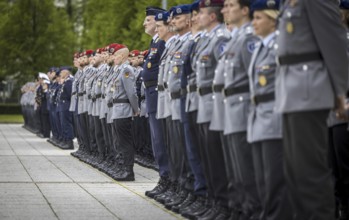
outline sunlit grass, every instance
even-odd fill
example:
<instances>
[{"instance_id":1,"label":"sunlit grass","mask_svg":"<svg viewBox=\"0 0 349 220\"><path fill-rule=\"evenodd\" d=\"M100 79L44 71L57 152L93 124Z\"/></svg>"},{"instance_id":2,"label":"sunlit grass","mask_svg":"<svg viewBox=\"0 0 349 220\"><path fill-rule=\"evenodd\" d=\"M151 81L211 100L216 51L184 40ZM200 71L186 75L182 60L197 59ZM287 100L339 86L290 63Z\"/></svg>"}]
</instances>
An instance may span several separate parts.
<instances>
[{"instance_id":1,"label":"sunlit grass","mask_svg":"<svg viewBox=\"0 0 349 220\"><path fill-rule=\"evenodd\" d=\"M21 115L1 115L0 113L0 123L23 123L23 116Z\"/></svg>"}]
</instances>

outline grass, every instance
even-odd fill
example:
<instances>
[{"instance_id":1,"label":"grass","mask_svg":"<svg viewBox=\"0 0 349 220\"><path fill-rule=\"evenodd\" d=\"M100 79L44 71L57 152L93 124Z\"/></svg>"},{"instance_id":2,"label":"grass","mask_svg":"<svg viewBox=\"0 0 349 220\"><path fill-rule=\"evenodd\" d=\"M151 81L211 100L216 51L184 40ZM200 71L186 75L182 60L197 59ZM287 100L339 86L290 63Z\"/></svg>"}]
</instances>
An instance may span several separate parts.
<instances>
[{"instance_id":1,"label":"grass","mask_svg":"<svg viewBox=\"0 0 349 220\"><path fill-rule=\"evenodd\" d=\"M23 116L21 115L1 115L0 113L0 123L23 123Z\"/></svg>"}]
</instances>

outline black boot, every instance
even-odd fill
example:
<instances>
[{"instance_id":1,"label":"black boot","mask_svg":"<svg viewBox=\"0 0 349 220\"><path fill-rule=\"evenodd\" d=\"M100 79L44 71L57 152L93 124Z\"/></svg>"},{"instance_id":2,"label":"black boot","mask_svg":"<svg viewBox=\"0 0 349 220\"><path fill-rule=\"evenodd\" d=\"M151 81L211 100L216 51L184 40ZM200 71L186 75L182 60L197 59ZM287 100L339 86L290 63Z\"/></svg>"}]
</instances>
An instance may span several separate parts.
<instances>
[{"instance_id":1,"label":"black boot","mask_svg":"<svg viewBox=\"0 0 349 220\"><path fill-rule=\"evenodd\" d=\"M134 173L133 170L133 166L127 166L123 167L119 173L115 176L114 177L115 180L120 181L134 181L135 179Z\"/></svg>"},{"instance_id":2,"label":"black boot","mask_svg":"<svg viewBox=\"0 0 349 220\"><path fill-rule=\"evenodd\" d=\"M186 198L188 195L188 191L184 189L182 189L176 196L176 197L172 199L174 200L165 203L165 207L168 209L170 209L174 206L181 204Z\"/></svg>"},{"instance_id":3,"label":"black boot","mask_svg":"<svg viewBox=\"0 0 349 220\"><path fill-rule=\"evenodd\" d=\"M164 192L168 189L169 185L169 181L168 177L161 177L158 183L153 190L147 191L146 190L145 195L151 198L154 198L155 196Z\"/></svg>"},{"instance_id":4,"label":"black boot","mask_svg":"<svg viewBox=\"0 0 349 220\"><path fill-rule=\"evenodd\" d=\"M61 149L67 150L71 150L74 149L73 141L71 140L67 141L66 140L62 146L61 144Z\"/></svg>"}]
</instances>

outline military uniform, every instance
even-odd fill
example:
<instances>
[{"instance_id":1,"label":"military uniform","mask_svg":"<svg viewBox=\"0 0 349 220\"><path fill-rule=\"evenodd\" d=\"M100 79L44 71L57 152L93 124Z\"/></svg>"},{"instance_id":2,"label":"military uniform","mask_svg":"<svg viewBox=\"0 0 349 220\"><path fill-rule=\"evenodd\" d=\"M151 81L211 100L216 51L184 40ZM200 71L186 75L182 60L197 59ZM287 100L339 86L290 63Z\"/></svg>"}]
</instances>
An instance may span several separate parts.
<instances>
[{"instance_id":1,"label":"military uniform","mask_svg":"<svg viewBox=\"0 0 349 220\"><path fill-rule=\"evenodd\" d=\"M340 20L337 1L303 0L284 2L282 7L278 27L279 33L276 44L279 67L276 80L276 110L283 113L283 124L286 178L297 219L334 219L334 203L333 188L327 158L327 145L328 137L326 121L330 109L334 107L336 97L345 94L347 83L348 63L346 47L346 35Z\"/></svg>"}]
</instances>

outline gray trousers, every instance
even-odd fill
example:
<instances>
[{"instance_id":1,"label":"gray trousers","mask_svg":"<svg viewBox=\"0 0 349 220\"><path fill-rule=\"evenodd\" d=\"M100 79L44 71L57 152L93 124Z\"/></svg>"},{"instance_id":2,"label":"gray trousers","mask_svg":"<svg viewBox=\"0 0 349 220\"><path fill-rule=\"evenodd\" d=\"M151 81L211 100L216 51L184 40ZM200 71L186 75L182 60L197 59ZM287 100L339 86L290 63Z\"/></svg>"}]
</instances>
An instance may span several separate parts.
<instances>
[{"instance_id":1,"label":"gray trousers","mask_svg":"<svg viewBox=\"0 0 349 220\"><path fill-rule=\"evenodd\" d=\"M268 140L252 143L252 149L253 161L258 192L262 207L262 212L259 219L268 220L292 220L292 216L293 214L289 197L286 187L284 172L283 147L281 138L280 140Z\"/></svg>"},{"instance_id":2,"label":"gray trousers","mask_svg":"<svg viewBox=\"0 0 349 220\"><path fill-rule=\"evenodd\" d=\"M334 188L331 176L331 171L328 165L328 130L326 120L328 116L329 110L323 110L319 111L314 111L291 113L283 114L284 160L285 158L285 172L286 182L290 192L290 197L297 220L331 220L335 219L335 212Z\"/></svg>"}]
</instances>

